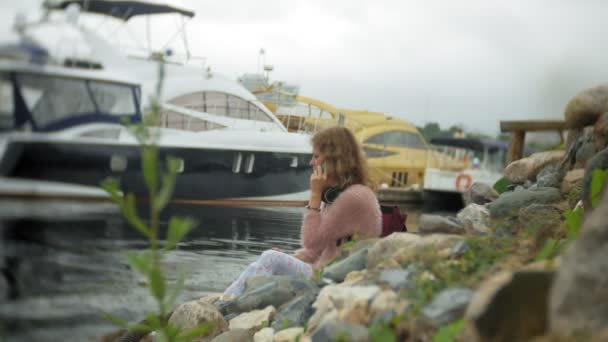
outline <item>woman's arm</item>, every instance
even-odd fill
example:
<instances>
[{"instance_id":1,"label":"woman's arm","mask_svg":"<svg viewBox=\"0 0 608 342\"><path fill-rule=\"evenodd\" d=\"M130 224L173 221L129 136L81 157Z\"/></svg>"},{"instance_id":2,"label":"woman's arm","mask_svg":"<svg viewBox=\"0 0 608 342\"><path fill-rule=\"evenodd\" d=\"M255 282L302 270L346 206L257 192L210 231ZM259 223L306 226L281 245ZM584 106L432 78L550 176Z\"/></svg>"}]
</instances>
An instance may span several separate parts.
<instances>
[{"instance_id":1,"label":"woman's arm","mask_svg":"<svg viewBox=\"0 0 608 342\"><path fill-rule=\"evenodd\" d=\"M367 187L360 185L353 185L340 194L334 203L326 208L322 213L315 210L308 210L304 218L302 229L302 243L305 248L316 249L322 249L329 243L333 244L340 239L358 233L365 235L379 235L381 231L381 215L378 203L374 193Z\"/></svg>"}]
</instances>

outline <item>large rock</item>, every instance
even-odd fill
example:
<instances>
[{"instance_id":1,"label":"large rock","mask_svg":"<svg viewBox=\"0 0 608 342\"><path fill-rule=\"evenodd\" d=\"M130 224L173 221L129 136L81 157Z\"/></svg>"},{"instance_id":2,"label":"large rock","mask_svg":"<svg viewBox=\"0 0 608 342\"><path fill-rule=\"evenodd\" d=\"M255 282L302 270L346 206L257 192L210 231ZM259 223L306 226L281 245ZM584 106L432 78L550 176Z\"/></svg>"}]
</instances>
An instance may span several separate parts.
<instances>
[{"instance_id":1,"label":"large rock","mask_svg":"<svg viewBox=\"0 0 608 342\"><path fill-rule=\"evenodd\" d=\"M582 183L582 193L583 207L586 212L590 212L592 207L591 198L591 183L594 170L604 170L608 169L608 147L598 153L591 159L589 161L586 167ZM604 184L602 192L606 189L608 182Z\"/></svg>"},{"instance_id":2,"label":"large rock","mask_svg":"<svg viewBox=\"0 0 608 342\"><path fill-rule=\"evenodd\" d=\"M414 245L417 241L421 239L420 235L409 233L394 233L376 242L369 250L367 260L367 267L371 268L377 265L384 260L392 257L395 253L404 248L407 248Z\"/></svg>"},{"instance_id":3,"label":"large rock","mask_svg":"<svg viewBox=\"0 0 608 342\"><path fill-rule=\"evenodd\" d=\"M551 330L558 334L567 334L578 331L586 331L593 334L608 329L608 257L608 194L606 193L597 207L587 216L579 237L562 258L562 264L557 274L550 296L550 322Z\"/></svg>"},{"instance_id":4,"label":"large rock","mask_svg":"<svg viewBox=\"0 0 608 342\"><path fill-rule=\"evenodd\" d=\"M567 194L575 188L581 186L584 175L584 169L575 169L568 172L565 176L562 182L561 191L563 194Z\"/></svg>"},{"instance_id":5,"label":"large rock","mask_svg":"<svg viewBox=\"0 0 608 342\"><path fill-rule=\"evenodd\" d=\"M465 206L472 204L476 204L481 205L485 204L494 200L499 196L498 192L489 185L484 183L476 182L475 181L463 195L463 198Z\"/></svg>"},{"instance_id":6,"label":"large rock","mask_svg":"<svg viewBox=\"0 0 608 342\"><path fill-rule=\"evenodd\" d=\"M250 285L251 289L232 300L220 305L220 310L224 315L241 313L264 308L268 306L279 307L301 294L313 291L317 291L318 287L310 280L292 276L269 276L265 278L257 278L255 285Z\"/></svg>"},{"instance_id":7,"label":"large rock","mask_svg":"<svg viewBox=\"0 0 608 342\"><path fill-rule=\"evenodd\" d=\"M301 340L304 333L304 328L300 327L295 327L291 328L280 331L274 335L274 342L293 342Z\"/></svg>"},{"instance_id":8,"label":"large rock","mask_svg":"<svg viewBox=\"0 0 608 342\"><path fill-rule=\"evenodd\" d=\"M253 339L254 342L273 342L274 338L274 334L275 330L272 328L268 327L260 330L254 334Z\"/></svg>"},{"instance_id":9,"label":"large rock","mask_svg":"<svg viewBox=\"0 0 608 342\"><path fill-rule=\"evenodd\" d=\"M325 323L314 332L311 337L313 342L331 342L338 341L361 342L367 342L370 340L368 330L368 328L362 325L349 322L344 322L337 320L333 320Z\"/></svg>"},{"instance_id":10,"label":"large rock","mask_svg":"<svg viewBox=\"0 0 608 342\"><path fill-rule=\"evenodd\" d=\"M308 322L309 329L313 330L325 322L341 317L345 320L357 321L355 323L366 323L369 319L369 304L380 291L379 286L364 286L342 287L338 285L331 285L323 288L319 294L313 306L316 310Z\"/></svg>"},{"instance_id":11,"label":"large rock","mask_svg":"<svg viewBox=\"0 0 608 342\"><path fill-rule=\"evenodd\" d=\"M594 143L594 150L598 151L602 150L607 147L608 143L608 112L605 112L600 115L594 126L593 137Z\"/></svg>"},{"instance_id":12,"label":"large rock","mask_svg":"<svg viewBox=\"0 0 608 342\"><path fill-rule=\"evenodd\" d=\"M210 341L216 336L228 330L228 325L219 311L211 304L196 300L184 303L178 306L173 312L168 322L184 330L188 330L206 324L211 324L212 330L205 336L192 340L196 342L203 342Z\"/></svg>"},{"instance_id":13,"label":"large rock","mask_svg":"<svg viewBox=\"0 0 608 342\"><path fill-rule=\"evenodd\" d=\"M432 301L423 308L421 314L421 319L430 323L435 326L441 326L459 319L464 313L474 293L469 288L449 288L444 290L443 290L434 297Z\"/></svg>"},{"instance_id":14,"label":"large rock","mask_svg":"<svg viewBox=\"0 0 608 342\"><path fill-rule=\"evenodd\" d=\"M277 314L273 323L272 326L276 331L287 328L294 327L303 326L312 315L314 311L311 304L316 300L317 292L315 291L300 296L295 298L284 306Z\"/></svg>"},{"instance_id":15,"label":"large rock","mask_svg":"<svg viewBox=\"0 0 608 342\"><path fill-rule=\"evenodd\" d=\"M527 180L534 181L536 180L536 176L540 170L549 164L554 164L562 160L564 156L564 151L548 151L544 152L535 153L528 157L510 163L505 169L505 177L512 183L522 184Z\"/></svg>"},{"instance_id":16,"label":"large rock","mask_svg":"<svg viewBox=\"0 0 608 342\"><path fill-rule=\"evenodd\" d=\"M541 204L534 204L520 209L518 218L519 226L524 228L534 236L538 248L542 247L547 238L548 238L558 231L562 223L562 213L558 209L551 205Z\"/></svg>"},{"instance_id":17,"label":"large rock","mask_svg":"<svg viewBox=\"0 0 608 342\"><path fill-rule=\"evenodd\" d=\"M380 271L377 282L379 284L388 284L392 288L398 291L405 288L411 288L413 285L414 277L417 273L416 267L413 265L409 265L405 270L401 269L385 269Z\"/></svg>"},{"instance_id":18,"label":"large rock","mask_svg":"<svg viewBox=\"0 0 608 342\"><path fill-rule=\"evenodd\" d=\"M367 266L369 270L383 264L390 266L385 268L394 268L404 264L423 249L432 248L439 252L445 252L446 257L449 253L449 250L458 242L464 239L462 235L444 234L432 234L421 237L415 234L403 233L394 233L388 237L377 242L370 250L368 257Z\"/></svg>"},{"instance_id":19,"label":"large rock","mask_svg":"<svg viewBox=\"0 0 608 342\"><path fill-rule=\"evenodd\" d=\"M539 188L525 189L518 191L504 193L496 200L489 205L490 214L491 218L500 218L516 214L520 208L536 203L540 203L545 204L557 202L562 198L559 189L548 187L546 188Z\"/></svg>"},{"instance_id":20,"label":"large rock","mask_svg":"<svg viewBox=\"0 0 608 342\"><path fill-rule=\"evenodd\" d=\"M608 85L600 85L595 87L589 88L582 91L575 95L568 103L565 110L565 122L567 128L581 128L595 124L601 114L608 111Z\"/></svg>"},{"instance_id":21,"label":"large rock","mask_svg":"<svg viewBox=\"0 0 608 342\"><path fill-rule=\"evenodd\" d=\"M366 265L367 256L369 248L364 248L354 253L348 257L344 259L331 264L324 269L322 275L323 278L328 278L336 282L342 282L348 273L364 269Z\"/></svg>"},{"instance_id":22,"label":"large rock","mask_svg":"<svg viewBox=\"0 0 608 342\"><path fill-rule=\"evenodd\" d=\"M547 328L547 312L549 291L553 277L553 271L544 267L545 261L540 265L514 273L505 271L494 276L482 284L475 294L468 308L465 316L475 340L480 341L505 341L527 341L546 332Z\"/></svg>"},{"instance_id":23,"label":"large rock","mask_svg":"<svg viewBox=\"0 0 608 342\"><path fill-rule=\"evenodd\" d=\"M419 219L418 228L418 232L423 235L438 233L453 234L460 234L464 233L464 226L462 222L457 218L449 216L445 216L428 214L422 214Z\"/></svg>"},{"instance_id":24,"label":"large rock","mask_svg":"<svg viewBox=\"0 0 608 342\"><path fill-rule=\"evenodd\" d=\"M460 221L464 223L465 230L469 232L480 234L484 234L489 232L490 218L490 212L485 206L473 203L474 204L470 204L457 213L457 217Z\"/></svg>"},{"instance_id":25,"label":"large rock","mask_svg":"<svg viewBox=\"0 0 608 342\"><path fill-rule=\"evenodd\" d=\"M249 330L256 331L260 329L265 326L268 326L276 314L276 310L273 306L269 306L262 310L256 310L240 314L236 317L230 320L229 325L230 330L239 329L244 329Z\"/></svg>"},{"instance_id":26,"label":"large rock","mask_svg":"<svg viewBox=\"0 0 608 342\"><path fill-rule=\"evenodd\" d=\"M536 177L537 181L537 187L550 187L559 188L561 187L561 183L565 175L564 169L558 164L547 164L544 168L540 170Z\"/></svg>"},{"instance_id":27,"label":"large rock","mask_svg":"<svg viewBox=\"0 0 608 342\"><path fill-rule=\"evenodd\" d=\"M603 148L598 149L594 141L586 138L578 149L575 154L575 163L573 167L574 169L581 168L585 169L587 161L590 159L599 151L601 151Z\"/></svg>"},{"instance_id":28,"label":"large rock","mask_svg":"<svg viewBox=\"0 0 608 342\"><path fill-rule=\"evenodd\" d=\"M234 342L251 341L253 337L252 331L247 329L232 329L214 338L211 342Z\"/></svg>"}]
</instances>

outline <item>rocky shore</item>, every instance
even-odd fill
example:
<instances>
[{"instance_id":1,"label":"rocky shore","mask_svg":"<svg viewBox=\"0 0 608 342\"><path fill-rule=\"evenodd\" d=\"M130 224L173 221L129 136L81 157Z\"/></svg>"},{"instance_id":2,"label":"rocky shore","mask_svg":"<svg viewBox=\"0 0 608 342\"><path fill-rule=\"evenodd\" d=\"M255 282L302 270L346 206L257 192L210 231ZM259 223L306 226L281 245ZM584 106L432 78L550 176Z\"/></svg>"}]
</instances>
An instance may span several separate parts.
<instances>
[{"instance_id":1,"label":"rocky shore","mask_svg":"<svg viewBox=\"0 0 608 342\"><path fill-rule=\"evenodd\" d=\"M182 304L173 311L170 321L184 329L211 323L212 331L194 341L254 341L258 342L307 341L555 341L608 341L608 195L598 194L594 170L608 169L608 150L605 145L606 128L604 114L598 113L593 121L576 119L575 109L588 116L588 112L573 105L565 118L586 125L598 122L587 139L584 135L564 151L542 152L512 163L506 169L499 194L491 185L475 183L465 194L465 207L454 217L422 215L417 233L396 233L381 239L356 241L343 245L342 256L309 279L280 276L250 278L244 294L235 298L210 296ZM121 341L120 332L104 339ZM155 337L151 334L141 340L153 341Z\"/></svg>"}]
</instances>

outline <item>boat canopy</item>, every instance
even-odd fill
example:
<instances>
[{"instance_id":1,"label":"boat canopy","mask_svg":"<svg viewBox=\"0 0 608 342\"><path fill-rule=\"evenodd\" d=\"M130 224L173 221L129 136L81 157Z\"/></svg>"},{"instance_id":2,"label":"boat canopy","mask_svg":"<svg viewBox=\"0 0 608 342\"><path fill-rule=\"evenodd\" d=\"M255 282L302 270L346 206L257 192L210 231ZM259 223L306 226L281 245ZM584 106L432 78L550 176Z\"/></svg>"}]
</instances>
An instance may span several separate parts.
<instances>
[{"instance_id":1,"label":"boat canopy","mask_svg":"<svg viewBox=\"0 0 608 342\"><path fill-rule=\"evenodd\" d=\"M178 13L184 16L190 17L194 17L194 12L167 5L136 1L118 1L96 0L66 0L57 2L46 2L45 7L51 10L65 10L69 5L74 4L79 5L82 11L110 16L127 21L134 16L143 15L163 14L168 13Z\"/></svg>"},{"instance_id":2,"label":"boat canopy","mask_svg":"<svg viewBox=\"0 0 608 342\"><path fill-rule=\"evenodd\" d=\"M508 145L504 142L496 140L483 139L473 138L464 138L442 137L436 137L431 139L430 143L434 145L439 145L470 149L482 152L486 149L488 149L488 152L493 153L500 151L505 151L508 149Z\"/></svg>"}]
</instances>

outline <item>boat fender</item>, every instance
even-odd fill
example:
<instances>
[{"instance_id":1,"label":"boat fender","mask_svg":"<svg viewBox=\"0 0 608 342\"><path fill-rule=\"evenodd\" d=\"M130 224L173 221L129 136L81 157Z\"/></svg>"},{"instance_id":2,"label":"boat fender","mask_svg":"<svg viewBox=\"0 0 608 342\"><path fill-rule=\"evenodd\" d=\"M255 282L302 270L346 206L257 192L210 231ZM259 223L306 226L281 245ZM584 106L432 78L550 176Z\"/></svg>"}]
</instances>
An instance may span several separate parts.
<instances>
[{"instance_id":1,"label":"boat fender","mask_svg":"<svg viewBox=\"0 0 608 342\"><path fill-rule=\"evenodd\" d=\"M463 173L461 173L456 177L455 184L457 190L462 191L466 191L471 186L472 182L471 176L467 174ZM464 181L464 184L461 183Z\"/></svg>"}]
</instances>

